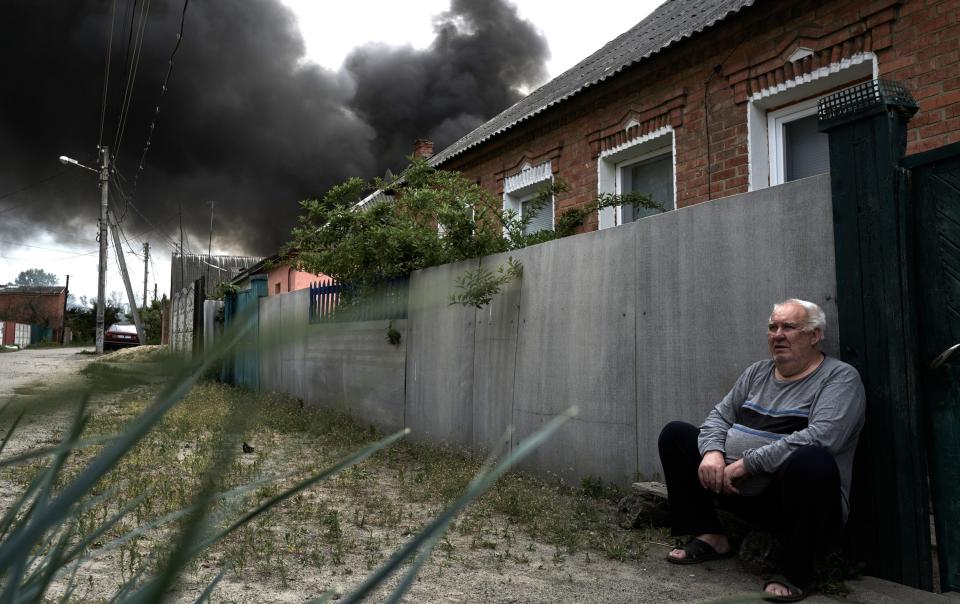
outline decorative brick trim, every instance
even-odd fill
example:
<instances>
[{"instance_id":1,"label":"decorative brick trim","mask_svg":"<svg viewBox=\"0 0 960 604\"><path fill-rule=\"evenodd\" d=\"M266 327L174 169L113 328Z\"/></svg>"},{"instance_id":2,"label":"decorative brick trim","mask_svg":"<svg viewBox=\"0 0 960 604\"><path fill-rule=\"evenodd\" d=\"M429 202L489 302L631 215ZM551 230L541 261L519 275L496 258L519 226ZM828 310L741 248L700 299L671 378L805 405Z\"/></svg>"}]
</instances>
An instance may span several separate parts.
<instances>
[{"instance_id":1,"label":"decorative brick trim","mask_svg":"<svg viewBox=\"0 0 960 604\"><path fill-rule=\"evenodd\" d=\"M502 168L494 173L497 185L498 195L503 195L505 188L505 180L515 175L521 171L521 168L525 163L535 167L544 164L549 166L552 174L557 174L559 171L559 159L562 155L563 143L540 153L534 154L528 151L526 151L513 163Z\"/></svg>"},{"instance_id":2,"label":"decorative brick trim","mask_svg":"<svg viewBox=\"0 0 960 604\"><path fill-rule=\"evenodd\" d=\"M534 184L548 180L552 177L553 171L551 167L552 162L548 161L540 164L531 166L504 178L503 185L505 193L511 193Z\"/></svg>"},{"instance_id":3,"label":"decorative brick trim","mask_svg":"<svg viewBox=\"0 0 960 604\"><path fill-rule=\"evenodd\" d=\"M595 158L605 152L668 126L678 129L683 124L683 110L685 106L687 93L686 89L681 89L666 97L660 104L640 109L632 107L615 122L591 133L586 136L591 152L591 157Z\"/></svg>"},{"instance_id":4,"label":"decorative brick trim","mask_svg":"<svg viewBox=\"0 0 960 604\"><path fill-rule=\"evenodd\" d=\"M764 95L766 91L784 89L800 82L807 81L820 70L842 68L850 62L856 62L867 53L875 54L891 45L893 28L896 17L896 2L888 2L886 6L868 15L861 15L860 21L835 31L818 33L809 28L803 28L793 37L784 40L774 48L770 55L757 57L749 66L740 65L736 71L727 73L728 84L734 91L734 101L739 104ZM789 61L789 57L799 47L812 49L813 54L795 62Z\"/></svg>"}]
</instances>

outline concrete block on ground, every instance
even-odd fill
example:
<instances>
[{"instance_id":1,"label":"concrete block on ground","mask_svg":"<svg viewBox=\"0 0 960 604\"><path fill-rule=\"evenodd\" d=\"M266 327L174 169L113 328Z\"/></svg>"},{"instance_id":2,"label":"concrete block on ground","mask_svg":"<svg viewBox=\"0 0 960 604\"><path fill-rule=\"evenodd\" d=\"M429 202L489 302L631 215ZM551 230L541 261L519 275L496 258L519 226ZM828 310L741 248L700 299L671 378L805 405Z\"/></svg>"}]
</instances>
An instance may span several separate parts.
<instances>
[{"instance_id":1,"label":"concrete block on ground","mask_svg":"<svg viewBox=\"0 0 960 604\"><path fill-rule=\"evenodd\" d=\"M946 594L937 594L913 588L874 577L866 576L860 579L845 582L852 592L843 599L847 602L862 604L956 604L960 599L956 593Z\"/></svg>"}]
</instances>

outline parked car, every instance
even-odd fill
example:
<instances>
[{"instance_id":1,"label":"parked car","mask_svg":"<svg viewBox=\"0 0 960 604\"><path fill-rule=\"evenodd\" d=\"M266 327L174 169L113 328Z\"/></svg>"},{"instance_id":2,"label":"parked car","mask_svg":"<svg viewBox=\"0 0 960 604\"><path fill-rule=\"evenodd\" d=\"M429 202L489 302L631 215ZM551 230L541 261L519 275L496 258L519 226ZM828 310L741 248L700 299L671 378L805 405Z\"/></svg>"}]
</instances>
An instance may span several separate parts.
<instances>
[{"instance_id":1,"label":"parked car","mask_svg":"<svg viewBox=\"0 0 960 604\"><path fill-rule=\"evenodd\" d=\"M104 350L111 350L126 347L131 347L140 345L137 329L135 325L118 323L110 326L105 333L104 338Z\"/></svg>"}]
</instances>

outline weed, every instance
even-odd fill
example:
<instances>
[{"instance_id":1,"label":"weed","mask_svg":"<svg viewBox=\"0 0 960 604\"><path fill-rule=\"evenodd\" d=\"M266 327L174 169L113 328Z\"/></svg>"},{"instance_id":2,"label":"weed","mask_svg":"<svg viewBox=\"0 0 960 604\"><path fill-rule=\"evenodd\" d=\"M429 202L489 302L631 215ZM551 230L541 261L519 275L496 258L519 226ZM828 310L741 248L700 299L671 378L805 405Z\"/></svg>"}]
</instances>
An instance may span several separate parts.
<instances>
[{"instance_id":1,"label":"weed","mask_svg":"<svg viewBox=\"0 0 960 604\"><path fill-rule=\"evenodd\" d=\"M481 467L481 458L447 449L400 442L318 486L290 492L303 476L316 475L380 434L330 409L306 409L289 397L257 394L213 383L199 383L87 489L87 501L72 519L70 542L79 543L94 531L104 531L86 546L87 555L114 550L115 575L135 587L170 564L195 573L215 563L238 578L250 571L284 585L303 567L321 568L342 567L340 573L348 576L357 560L370 570L383 562L384 548L409 536L426 549L420 520L425 506L441 517L430 525L430 530L447 527L464 506L463 491ZM559 553L581 545L569 536L589 523L605 523L604 512L588 513L590 499L520 475L507 474L484 496L474 500L455 527L472 537L476 551L488 552L498 567L510 562L530 564L526 553L516 553L513 532L493 530L492 516L504 515L529 533L557 544ZM93 407L76 439L95 443L74 449L52 484L55 489L86 473L89 463L108 450L110 440L127 431L129 422L149 411L159 386L142 385L143 376L131 371L115 374L103 363L93 363L85 374L91 381L111 379L110 392L125 388L121 399ZM171 528L164 519L184 518L202 492L233 494L211 498L204 532L223 535L202 557L184 557L179 532L189 530L189 522ZM0 467L0 479L24 489L40 480L52 468L50 459ZM234 517L268 503L273 507L227 531ZM455 544L445 536L438 544L448 558L457 553ZM400 495L398 499L380 492L385 480ZM256 445L253 455L240 455L243 441ZM570 513L578 508L585 520L579 521ZM65 440L71 438L70 429L58 434ZM454 500L454 512L443 511Z\"/></svg>"}]
</instances>

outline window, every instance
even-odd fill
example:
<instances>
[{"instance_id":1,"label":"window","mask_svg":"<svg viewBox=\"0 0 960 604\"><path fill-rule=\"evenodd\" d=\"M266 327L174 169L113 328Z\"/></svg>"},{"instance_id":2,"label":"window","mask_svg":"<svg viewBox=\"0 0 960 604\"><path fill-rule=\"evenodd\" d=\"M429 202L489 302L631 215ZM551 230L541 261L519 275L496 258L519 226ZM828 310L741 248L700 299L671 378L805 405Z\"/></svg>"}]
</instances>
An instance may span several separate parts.
<instances>
[{"instance_id":1,"label":"window","mask_svg":"<svg viewBox=\"0 0 960 604\"><path fill-rule=\"evenodd\" d=\"M770 170L770 185L776 185L829 171L829 159L828 136L818 131L817 114L817 98L812 98L780 110L768 112L767 124Z\"/></svg>"},{"instance_id":2,"label":"window","mask_svg":"<svg viewBox=\"0 0 960 604\"><path fill-rule=\"evenodd\" d=\"M544 205L538 209L534 207L533 200L540 188L552 181L553 176L550 161L534 166L524 164L519 173L504 179L504 209L514 209L520 218L531 217L525 228L525 234L531 234L543 230L554 230L554 211L555 201L553 197Z\"/></svg>"},{"instance_id":3,"label":"window","mask_svg":"<svg viewBox=\"0 0 960 604\"><path fill-rule=\"evenodd\" d=\"M673 144L674 140L672 128L666 127L601 154L598 164L598 192L622 195L634 192L644 194L668 210L675 209L675 173ZM660 212L660 210L634 206L627 204L611 208L603 208L600 213L600 229L635 221Z\"/></svg>"},{"instance_id":4,"label":"window","mask_svg":"<svg viewBox=\"0 0 960 604\"><path fill-rule=\"evenodd\" d=\"M750 191L776 185L829 171L828 136L817 129L817 102L828 92L875 76L877 68L873 53L860 53L855 56L799 77L782 85L755 93L748 104L748 142L750 161Z\"/></svg>"}]
</instances>

